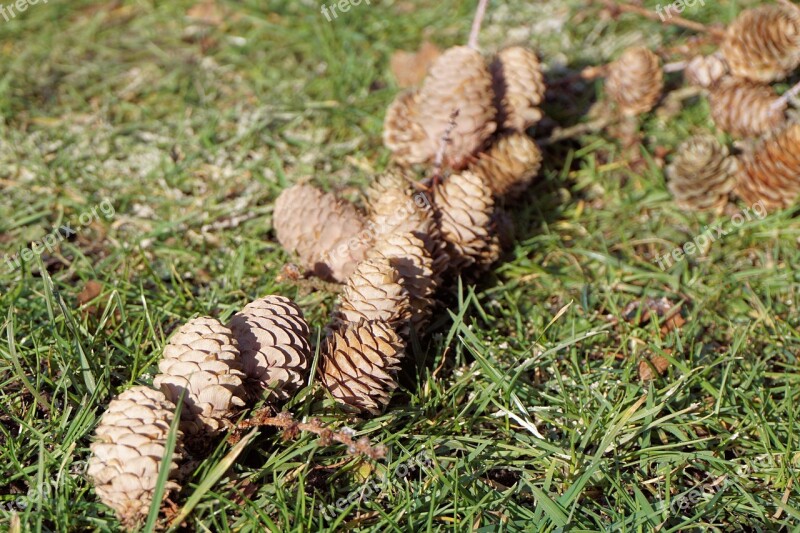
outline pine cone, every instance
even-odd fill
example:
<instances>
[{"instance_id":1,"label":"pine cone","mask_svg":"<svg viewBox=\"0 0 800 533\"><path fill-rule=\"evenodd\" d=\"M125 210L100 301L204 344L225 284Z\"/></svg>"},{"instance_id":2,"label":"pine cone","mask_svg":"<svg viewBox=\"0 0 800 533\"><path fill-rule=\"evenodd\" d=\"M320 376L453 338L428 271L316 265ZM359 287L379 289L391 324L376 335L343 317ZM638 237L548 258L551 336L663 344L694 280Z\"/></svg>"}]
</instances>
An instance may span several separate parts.
<instances>
[{"instance_id":1,"label":"pine cone","mask_svg":"<svg viewBox=\"0 0 800 533\"><path fill-rule=\"evenodd\" d=\"M394 377L399 368L399 363L404 354L404 347L399 337L388 324L380 322L363 322L359 324L347 324L340 330L333 333L327 340L322 355L320 374L322 384L336 400L361 412L367 412L377 416L389 402L391 393L397 386Z\"/></svg>"},{"instance_id":2,"label":"pine cone","mask_svg":"<svg viewBox=\"0 0 800 533\"><path fill-rule=\"evenodd\" d=\"M719 128L737 137L756 137L774 130L786 121L785 113L788 104L784 103L781 107L773 108L773 104L779 99L772 87L736 78L726 78L710 91L709 100L712 117Z\"/></svg>"},{"instance_id":3,"label":"pine cone","mask_svg":"<svg viewBox=\"0 0 800 533\"><path fill-rule=\"evenodd\" d=\"M419 123L426 132L434 155L437 151L440 143L450 126L452 113L458 111L454 127L450 134L450 142L447 146L444 161L447 166L458 169L464 167L469 157L479 150L496 129L495 117L496 113L493 100L492 78L480 53L468 47L461 46L448 49L432 65L419 94Z\"/></svg>"},{"instance_id":4,"label":"pine cone","mask_svg":"<svg viewBox=\"0 0 800 533\"><path fill-rule=\"evenodd\" d=\"M729 72L729 68L726 61L717 54L706 56L697 56L692 59L684 71L684 77L686 82L690 85L708 88L713 86L726 76Z\"/></svg>"},{"instance_id":5,"label":"pine cone","mask_svg":"<svg viewBox=\"0 0 800 533\"><path fill-rule=\"evenodd\" d=\"M435 201L438 212L437 216L440 230L445 241L450 259L450 267L455 271L459 271L474 264L488 266L499 257L499 248L497 237L491 230L494 202L491 190L483 180L472 172L466 171L452 176L436 188Z\"/></svg>"},{"instance_id":6,"label":"pine cone","mask_svg":"<svg viewBox=\"0 0 800 533\"><path fill-rule=\"evenodd\" d=\"M309 185L296 185L283 191L276 201L273 216L273 223L278 241L288 252L298 255L303 267L310 269L320 278L342 282L354 271L358 262L362 260L371 245L362 235L366 224L363 217L354 205L337 198L333 194L325 193Z\"/></svg>"},{"instance_id":7,"label":"pine cone","mask_svg":"<svg viewBox=\"0 0 800 533\"><path fill-rule=\"evenodd\" d=\"M367 257L380 259L384 256L398 273L402 282L402 286L409 294L411 313L410 320L416 331L422 331L428 320L433 307L433 301L432 296L436 289L437 281L433 271L433 261L423 241L411 232L395 232L384 236L369 253Z\"/></svg>"},{"instance_id":8,"label":"pine cone","mask_svg":"<svg viewBox=\"0 0 800 533\"><path fill-rule=\"evenodd\" d=\"M442 274L447 268L449 260L442 238L435 220L433 206L427 195L422 192L414 193L408 180L400 173L390 171L379 177L369 187L367 194L370 213L369 230L377 243L388 235L409 233L422 240L428 253L433 258L433 282L438 286Z\"/></svg>"},{"instance_id":9,"label":"pine cone","mask_svg":"<svg viewBox=\"0 0 800 533\"><path fill-rule=\"evenodd\" d=\"M800 7L783 4L781 5L767 5L743 11L728 27L725 38L719 48L730 66L731 72L736 76L749 79L753 81L767 83L785 78L800 65Z\"/></svg>"},{"instance_id":10,"label":"pine cone","mask_svg":"<svg viewBox=\"0 0 800 533\"><path fill-rule=\"evenodd\" d=\"M247 305L231 319L229 326L238 343L244 372L247 376L251 396L266 389L275 399L285 400L303 384L311 354L309 339L309 327L297 305L286 297L273 295L256 300Z\"/></svg>"},{"instance_id":11,"label":"pine cone","mask_svg":"<svg viewBox=\"0 0 800 533\"><path fill-rule=\"evenodd\" d=\"M516 46L501 50L490 65L495 95L495 105L498 110L497 122L507 129L519 132L523 132L540 121L543 116L543 112L539 107L544 100L546 88L539 60L534 52L522 47Z\"/></svg>"},{"instance_id":12,"label":"pine cone","mask_svg":"<svg viewBox=\"0 0 800 533\"><path fill-rule=\"evenodd\" d=\"M728 202L728 197L736 183L736 159L730 155L728 149L711 136L701 135L689 139L680 146L674 160L668 167L666 173L669 178L668 187L680 208L687 210L721 210Z\"/></svg>"},{"instance_id":13,"label":"pine cone","mask_svg":"<svg viewBox=\"0 0 800 533\"><path fill-rule=\"evenodd\" d=\"M134 386L124 392L110 402L95 431L96 439L90 446L92 454L88 462L88 475L92 478L97 495L103 502L114 510L125 528L131 530L138 529L146 517L153 499L160 467L165 455L170 426L174 418L175 405L166 399L162 393L145 386ZM174 480L182 453L182 435L179 431L170 467L170 478ZM165 498L172 492L180 489L178 484L170 479L166 485Z\"/></svg>"},{"instance_id":14,"label":"pine cone","mask_svg":"<svg viewBox=\"0 0 800 533\"><path fill-rule=\"evenodd\" d=\"M661 96L663 85L663 74L658 57L648 49L643 47L627 48L620 58L609 65L605 85L607 95L616 102L622 112L628 115L636 115L648 112L655 107Z\"/></svg>"},{"instance_id":15,"label":"pine cone","mask_svg":"<svg viewBox=\"0 0 800 533\"><path fill-rule=\"evenodd\" d=\"M499 139L488 151L480 154L477 162L470 166L470 170L481 177L490 187L494 195L499 197L508 196L513 197L524 191L538 174L542 160L542 154L534 141L524 134L513 133Z\"/></svg>"},{"instance_id":16,"label":"pine cone","mask_svg":"<svg viewBox=\"0 0 800 533\"><path fill-rule=\"evenodd\" d=\"M240 356L236 341L231 331L217 320L209 317L200 317L189 321L174 334L165 348L163 356L158 365L160 373L154 378L153 385L161 389L169 401L176 403L185 390L181 429L187 435L205 434L212 436L224 429L239 409L245 405L244 374L241 370Z\"/></svg>"},{"instance_id":17,"label":"pine cone","mask_svg":"<svg viewBox=\"0 0 800 533\"><path fill-rule=\"evenodd\" d=\"M771 137L762 141L759 147L753 152L739 158L739 177L735 193L751 206L761 201L766 209L778 209L792 206L800 194L800 124L792 123Z\"/></svg>"},{"instance_id":18,"label":"pine cone","mask_svg":"<svg viewBox=\"0 0 800 533\"><path fill-rule=\"evenodd\" d=\"M409 295L397 270L391 264L388 258L373 250L372 257L359 264L356 270L348 280L340 296L340 303L334 322L336 324L342 322L358 323L362 320L386 322L397 329L407 329L407 324L411 313Z\"/></svg>"},{"instance_id":19,"label":"pine cone","mask_svg":"<svg viewBox=\"0 0 800 533\"><path fill-rule=\"evenodd\" d=\"M425 130L420 123L418 96L418 90L412 90L398 94L387 110L384 121L383 140L386 147L393 152L393 157L398 164L407 166L424 163L433 159L437 148L436 143L430 141Z\"/></svg>"}]
</instances>

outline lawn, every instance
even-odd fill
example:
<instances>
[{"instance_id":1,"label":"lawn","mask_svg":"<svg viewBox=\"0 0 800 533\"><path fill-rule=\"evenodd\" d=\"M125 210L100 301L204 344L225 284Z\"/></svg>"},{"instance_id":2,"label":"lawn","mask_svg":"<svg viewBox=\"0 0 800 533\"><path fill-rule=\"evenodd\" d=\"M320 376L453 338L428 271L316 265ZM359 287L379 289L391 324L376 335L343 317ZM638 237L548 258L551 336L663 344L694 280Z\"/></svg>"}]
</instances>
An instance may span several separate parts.
<instances>
[{"instance_id":1,"label":"lawn","mask_svg":"<svg viewBox=\"0 0 800 533\"><path fill-rule=\"evenodd\" d=\"M314 380L284 406L298 418L316 416L335 429L346 427L389 449L385 459L371 462L304 434L285 442L274 429L259 429L235 447L224 438L191 466L168 514L186 531L602 531L775 530L800 526L799 436L800 228L791 209L733 224L741 203L720 216L678 210L665 186L664 157L690 134L714 131L706 100L693 97L677 110L660 109L643 117L641 141L631 148L605 130L547 145L541 178L520 200L507 206L515 222L515 244L487 275L444 290L436 320L409 349L392 403L383 415L357 420L336 408ZM85 472L93 430L109 399L134 384L151 384L161 352L172 331L192 317L209 315L224 321L255 297L275 293L296 299L312 327L312 343L318 345L337 295L312 283L294 283L279 275L289 257L276 242L271 224L272 204L281 190L305 177L352 200L391 159L381 140L384 110L399 90L388 64L396 50L415 50L427 38L443 48L467 41L475 3L457 0L364 2L328 21L316 0L217 1L217 10L198 8L193 0L104 2L41 0L0 26L0 531L117 531L120 524L97 498ZM547 120L532 135L544 139L554 127L587 122L587 110L602 94L602 81L575 80L581 67L606 63L632 44L691 50L693 32L627 14L615 19L587 0L492 1L479 42L487 55L513 43L538 49L548 72ZM683 17L722 25L758 2L718 0L685 10ZM706 249L660 268L656 260L717 224L729 231ZM680 86L680 74L668 75L668 88Z\"/></svg>"}]
</instances>

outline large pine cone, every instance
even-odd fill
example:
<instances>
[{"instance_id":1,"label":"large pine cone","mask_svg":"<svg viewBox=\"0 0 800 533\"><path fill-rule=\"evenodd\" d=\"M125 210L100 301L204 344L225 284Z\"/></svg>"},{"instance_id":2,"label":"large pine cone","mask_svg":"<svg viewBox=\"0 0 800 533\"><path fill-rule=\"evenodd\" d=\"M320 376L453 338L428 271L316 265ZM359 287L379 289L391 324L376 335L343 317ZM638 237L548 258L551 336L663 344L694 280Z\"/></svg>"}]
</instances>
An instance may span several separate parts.
<instances>
[{"instance_id":1,"label":"large pine cone","mask_svg":"<svg viewBox=\"0 0 800 533\"><path fill-rule=\"evenodd\" d=\"M450 268L456 272L475 264L488 266L498 258L500 252L498 239L492 230L492 219L494 208L494 201L491 188L474 172L466 171L451 176L436 189L435 200L440 231L445 241L450 259Z\"/></svg>"},{"instance_id":2,"label":"large pine cone","mask_svg":"<svg viewBox=\"0 0 800 533\"><path fill-rule=\"evenodd\" d=\"M625 50L619 59L609 65L605 85L607 95L615 102L623 113L629 115L636 115L648 112L654 108L661 96L664 84L662 71L659 58L647 48L641 47L633 47Z\"/></svg>"},{"instance_id":3,"label":"large pine cone","mask_svg":"<svg viewBox=\"0 0 800 533\"><path fill-rule=\"evenodd\" d=\"M792 206L800 194L800 124L792 123L770 138L763 140L760 146L752 152L739 158L739 178L735 193L750 205L762 202L766 209L778 209Z\"/></svg>"},{"instance_id":4,"label":"large pine cone","mask_svg":"<svg viewBox=\"0 0 800 533\"><path fill-rule=\"evenodd\" d=\"M480 52L467 47L459 46L448 49L433 63L419 94L419 123L426 132L435 154L450 125L453 113L458 112L445 153L444 161L447 166L458 169L463 168L469 157L476 153L496 130L494 99L491 75Z\"/></svg>"},{"instance_id":5,"label":"large pine cone","mask_svg":"<svg viewBox=\"0 0 800 533\"><path fill-rule=\"evenodd\" d=\"M726 76L730 72L726 61L719 55L714 54L707 56L700 55L693 58L684 71L684 78L688 84L705 88L709 88L713 86Z\"/></svg>"},{"instance_id":6,"label":"large pine cone","mask_svg":"<svg viewBox=\"0 0 800 533\"><path fill-rule=\"evenodd\" d=\"M543 112L539 107L544 100L546 89L540 63L536 54L532 51L522 47L516 46L507 48L499 52L491 64L490 69L492 75L496 106L498 110L497 121L503 128L519 132L523 132L540 121L543 116Z\"/></svg>"},{"instance_id":7,"label":"large pine cone","mask_svg":"<svg viewBox=\"0 0 800 533\"><path fill-rule=\"evenodd\" d=\"M204 434L212 436L229 426L229 420L245 405L244 374L241 370L240 356L236 340L230 330L214 318L200 317L185 323L171 338L164 350L163 356L158 365L160 373L154 378L153 385L160 388L168 399L175 404L185 391L181 428L186 435Z\"/></svg>"},{"instance_id":8,"label":"large pine cone","mask_svg":"<svg viewBox=\"0 0 800 533\"><path fill-rule=\"evenodd\" d=\"M334 322L343 322L358 323L362 320L385 322L400 330L406 329L411 312L409 295L396 268L392 266L389 259L377 251L372 251L372 257L359 264L356 270L347 281L340 296L340 303Z\"/></svg>"},{"instance_id":9,"label":"large pine cone","mask_svg":"<svg viewBox=\"0 0 800 533\"><path fill-rule=\"evenodd\" d=\"M393 152L394 159L398 164L407 166L424 163L433 159L437 148L436 143L430 141L425 130L420 123L418 96L418 90L411 90L398 94L387 110L384 121L383 137L384 145Z\"/></svg>"},{"instance_id":10,"label":"large pine cone","mask_svg":"<svg viewBox=\"0 0 800 533\"><path fill-rule=\"evenodd\" d=\"M309 185L296 185L283 191L274 204L273 223L278 241L289 252L297 255L303 266L313 271L315 275L327 280L343 281L353 272L356 266L364 257L371 244L363 235L365 224L364 218L355 206L338 198L330 193L325 193Z\"/></svg>"},{"instance_id":11,"label":"large pine cone","mask_svg":"<svg viewBox=\"0 0 800 533\"><path fill-rule=\"evenodd\" d=\"M359 324L347 324L341 330L333 332L322 351L320 374L322 384L336 400L361 412L367 412L377 416L389 402L392 391L397 387L394 377L399 368L399 363L404 354L404 348L400 338L389 324L379 322L363 322Z\"/></svg>"},{"instance_id":12,"label":"large pine cone","mask_svg":"<svg viewBox=\"0 0 800 533\"><path fill-rule=\"evenodd\" d=\"M704 135L691 138L680 146L674 160L666 170L669 178L668 187L680 208L688 210L720 210L727 204L729 195L736 184L736 159L731 156L727 148L711 136Z\"/></svg>"},{"instance_id":13,"label":"large pine cone","mask_svg":"<svg viewBox=\"0 0 800 533\"><path fill-rule=\"evenodd\" d=\"M711 90L709 97L712 117L719 128L737 137L755 137L776 130L786 119L785 112L788 104L784 103L781 107L772 107L779 98L771 86L734 78L726 78Z\"/></svg>"},{"instance_id":14,"label":"large pine cone","mask_svg":"<svg viewBox=\"0 0 800 533\"><path fill-rule=\"evenodd\" d=\"M437 280L433 270L433 260L423 241L411 232L398 231L384 236L369 253L368 257L380 259L382 257L388 258L390 264L398 273L402 282L402 286L409 294L411 312L410 321L416 331L421 331L428 322L434 303L432 298L437 286Z\"/></svg>"},{"instance_id":15,"label":"large pine cone","mask_svg":"<svg viewBox=\"0 0 800 533\"><path fill-rule=\"evenodd\" d=\"M725 38L720 48L734 75L759 82L769 82L785 78L800 65L800 7L784 4L782 5L767 5L743 11L728 27Z\"/></svg>"},{"instance_id":16,"label":"large pine cone","mask_svg":"<svg viewBox=\"0 0 800 533\"><path fill-rule=\"evenodd\" d=\"M253 395L263 391L269 391L270 396L282 401L303 385L311 354L309 339L309 327L299 307L287 297L272 295L253 301L232 317L229 326L238 343L243 368L248 380L248 388Z\"/></svg>"},{"instance_id":17,"label":"large pine cone","mask_svg":"<svg viewBox=\"0 0 800 533\"><path fill-rule=\"evenodd\" d=\"M174 418L175 405L166 399L163 393L144 386L134 386L124 392L110 402L95 431L96 439L90 446L92 454L88 462L88 474L93 480L98 497L115 512L126 529L136 530L147 516L153 498L161 464L165 455L170 426ZM174 482L182 452L182 435L179 431L170 467L170 479L167 483L164 498L181 487Z\"/></svg>"},{"instance_id":18,"label":"large pine cone","mask_svg":"<svg viewBox=\"0 0 800 533\"><path fill-rule=\"evenodd\" d=\"M488 184L495 196L501 197L506 196L513 197L524 191L538 174L542 161L542 154L535 142L524 134L513 133L499 139L488 151L480 154L477 162L470 166L470 170L481 177Z\"/></svg>"}]
</instances>

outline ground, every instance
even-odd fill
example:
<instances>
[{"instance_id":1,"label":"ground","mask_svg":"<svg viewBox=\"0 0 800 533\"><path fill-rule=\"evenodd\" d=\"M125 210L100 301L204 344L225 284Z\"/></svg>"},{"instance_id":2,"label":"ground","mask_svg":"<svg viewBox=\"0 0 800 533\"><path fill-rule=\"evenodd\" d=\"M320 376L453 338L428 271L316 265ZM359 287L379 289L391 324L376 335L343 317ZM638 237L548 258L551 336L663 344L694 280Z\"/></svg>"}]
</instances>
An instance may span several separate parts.
<instances>
[{"instance_id":1,"label":"ground","mask_svg":"<svg viewBox=\"0 0 800 533\"><path fill-rule=\"evenodd\" d=\"M200 531L331 531L345 528L379 531L469 530L636 531L775 529L800 524L798 402L798 226L791 210L734 224L741 205L723 215L684 213L675 206L665 186L662 157L690 134L713 130L704 99L694 98L676 113L654 113L644 118L642 143L626 148L609 133L592 133L548 147L541 179L511 210L516 226L516 243L489 275L446 292L440 317L413 348L400 376L401 386L386 414L366 420L347 418L313 383L285 406L299 417L317 415L334 427L347 426L390 449L385 461L359 460L340 445L322 446L308 434L287 442L267 428L247 441L231 466L231 445L222 441L191 475L173 504L189 512L182 527ZM318 339L335 299L331 293L275 280L288 257L275 242L270 220L273 201L283 187L305 178L351 198L390 161L380 138L384 111L398 90L388 65L393 51L416 49L425 38L443 47L466 42L475 3L458 1L363 2L328 22L315 0L219 2L216 11L184 0L95 2L81 1L33 3L0 26L0 297L3 328L0 363L0 530L35 531L117 530L119 525L83 475L93 428L109 399L132 384L150 384L161 349L176 326L197 315L227 318L255 297L275 292L298 300ZM558 84L587 65L604 63L632 44L671 48L688 42L693 33L626 14L616 21L582 0L538 2L492 2L479 42L487 55L510 43L538 48L552 86L546 107L550 119L531 134L542 139L553 126L585 122L587 109L602 93L602 82ZM719 223L729 234L662 270L655 260ZM753 2L719 1L685 9L686 18L724 24ZM43 253L18 262L16 253L32 243ZM680 86L680 74L671 74L669 88Z\"/></svg>"}]
</instances>

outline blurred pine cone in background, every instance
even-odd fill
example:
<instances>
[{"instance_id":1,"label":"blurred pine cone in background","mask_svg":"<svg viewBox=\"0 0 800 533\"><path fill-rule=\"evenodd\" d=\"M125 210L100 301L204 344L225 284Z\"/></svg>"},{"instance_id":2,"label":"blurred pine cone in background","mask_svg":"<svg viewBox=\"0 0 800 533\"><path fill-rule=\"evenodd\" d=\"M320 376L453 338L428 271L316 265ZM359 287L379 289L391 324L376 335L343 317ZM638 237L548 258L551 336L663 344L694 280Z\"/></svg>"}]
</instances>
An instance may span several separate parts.
<instances>
[{"instance_id":1,"label":"blurred pine cone in background","mask_svg":"<svg viewBox=\"0 0 800 533\"><path fill-rule=\"evenodd\" d=\"M725 38L721 45L720 50L730 67L731 72L736 76L759 82L769 82L784 79L800 65L800 7L787 3L767 5L743 11L728 27Z\"/></svg>"},{"instance_id":2,"label":"blurred pine cone in background","mask_svg":"<svg viewBox=\"0 0 800 533\"><path fill-rule=\"evenodd\" d=\"M522 47L516 46L501 50L490 65L495 96L495 105L498 111L497 121L501 128L519 132L523 132L529 127L539 122L543 116L543 112L539 107L544 100L546 89L540 63L536 54L532 51Z\"/></svg>"},{"instance_id":3,"label":"blurred pine cone in background","mask_svg":"<svg viewBox=\"0 0 800 533\"><path fill-rule=\"evenodd\" d=\"M366 252L371 246L369 239L362 238L365 227L364 217L354 205L341 199L330 193L325 193L309 185L299 184L282 191L275 203L273 214L273 224L278 241L289 253L297 255L303 267L312 271L317 276L325 279L342 282L354 271L358 262L364 259Z\"/></svg>"},{"instance_id":4,"label":"blurred pine cone in background","mask_svg":"<svg viewBox=\"0 0 800 533\"><path fill-rule=\"evenodd\" d=\"M605 83L606 93L618 106L621 112L628 115L636 115L648 112L654 108L661 96L663 88L663 74L658 56L645 47L633 47L625 50L619 59L609 64Z\"/></svg>"},{"instance_id":5,"label":"blurred pine cone in background","mask_svg":"<svg viewBox=\"0 0 800 533\"><path fill-rule=\"evenodd\" d=\"M774 130L780 126L786 119L785 113L788 106L785 102L780 108L772 105L780 98L771 86L731 77L727 77L711 89L709 96L709 102L713 119L718 128L736 137L756 137Z\"/></svg>"},{"instance_id":6,"label":"blurred pine cone in background","mask_svg":"<svg viewBox=\"0 0 800 533\"><path fill-rule=\"evenodd\" d=\"M410 90L399 94L387 109L384 121L383 137L384 145L392 151L395 161L400 165L407 166L424 163L433 159L438 145L430 141L425 130L420 123L419 113L418 90Z\"/></svg>"},{"instance_id":7,"label":"blurred pine cone in background","mask_svg":"<svg viewBox=\"0 0 800 533\"><path fill-rule=\"evenodd\" d=\"M684 78L687 84L705 88L709 88L713 86L726 76L729 72L729 68L726 61L719 55L713 54L706 56L700 55L693 58L689 63L684 71Z\"/></svg>"},{"instance_id":8,"label":"blurred pine cone in background","mask_svg":"<svg viewBox=\"0 0 800 533\"><path fill-rule=\"evenodd\" d=\"M88 461L88 475L92 478L97 495L103 502L114 510L125 528L132 530L138 529L146 518L153 498L161 465L165 455L170 426L174 418L176 406L165 398L163 393L144 386L134 386L122 393L110 402L95 431L95 440L90 446L92 454ZM176 446L169 466L170 472L163 497L167 498L171 492L178 491L181 487L174 482L182 452L182 434L178 431Z\"/></svg>"},{"instance_id":9,"label":"blurred pine cone in background","mask_svg":"<svg viewBox=\"0 0 800 533\"><path fill-rule=\"evenodd\" d=\"M730 155L728 148L717 141L715 137L707 135L699 135L691 138L680 145L673 161L667 168L668 187L679 207L686 210L721 210L728 203L729 195L736 185L736 159Z\"/></svg>"},{"instance_id":10,"label":"blurred pine cone in background","mask_svg":"<svg viewBox=\"0 0 800 533\"><path fill-rule=\"evenodd\" d=\"M363 322L359 324L346 324L328 338L322 352L320 368L320 378L324 387L336 400L361 412L366 412L378 415L389 402L392 392L397 386L394 376L399 369L399 363L404 354L404 348L401 340L395 331L388 324L380 322Z\"/></svg>"},{"instance_id":11,"label":"blurred pine cone in background","mask_svg":"<svg viewBox=\"0 0 800 533\"><path fill-rule=\"evenodd\" d=\"M527 189L538 174L542 161L542 155L536 143L526 135L513 133L499 138L486 152L479 154L477 161L470 166L469 170L480 176L491 189L494 195L498 197L514 197Z\"/></svg>"},{"instance_id":12,"label":"blurred pine cone in background","mask_svg":"<svg viewBox=\"0 0 800 533\"><path fill-rule=\"evenodd\" d=\"M794 205L800 193L800 123L791 123L774 135L766 139L753 151L744 155L739 158L739 177L735 193L750 205L762 201L766 209L786 208Z\"/></svg>"}]
</instances>

